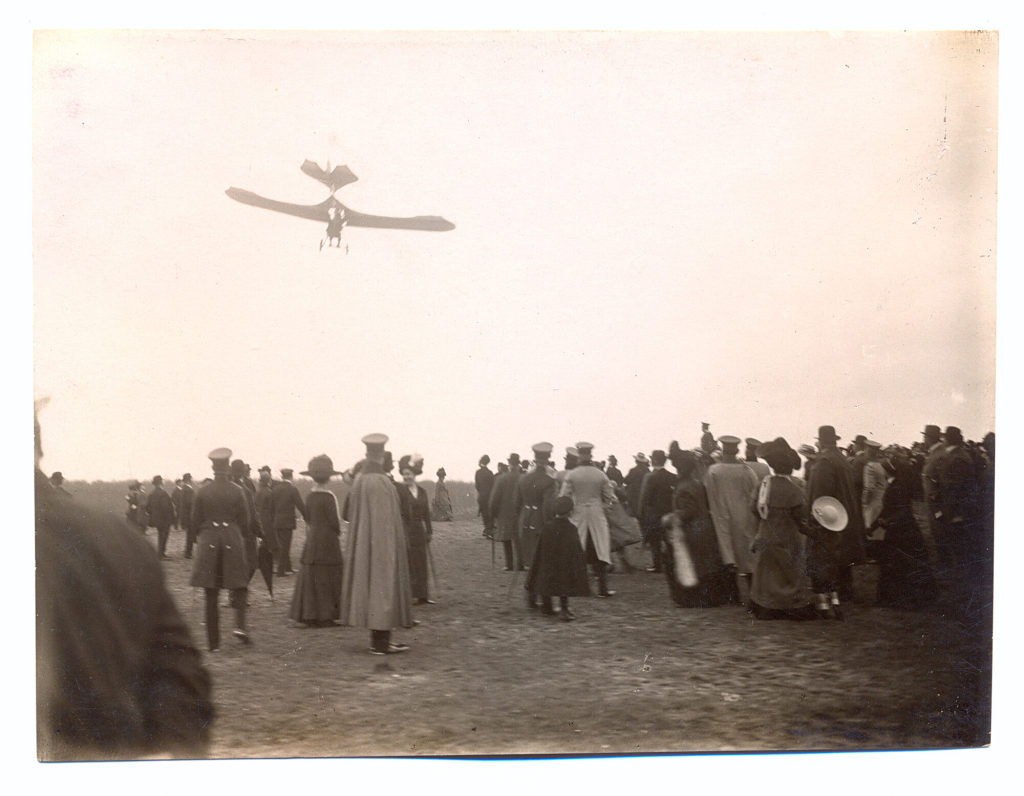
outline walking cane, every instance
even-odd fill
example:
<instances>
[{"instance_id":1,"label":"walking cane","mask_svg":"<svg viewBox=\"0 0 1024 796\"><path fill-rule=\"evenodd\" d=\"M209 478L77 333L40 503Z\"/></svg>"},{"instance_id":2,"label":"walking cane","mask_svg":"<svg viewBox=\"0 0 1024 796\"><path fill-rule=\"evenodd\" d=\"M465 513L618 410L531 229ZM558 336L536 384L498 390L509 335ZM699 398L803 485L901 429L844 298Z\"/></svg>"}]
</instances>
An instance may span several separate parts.
<instances>
[{"instance_id":1,"label":"walking cane","mask_svg":"<svg viewBox=\"0 0 1024 796\"><path fill-rule=\"evenodd\" d=\"M491 540L492 544L491 545L491 559L492 571L495 567L495 542L492 530Z\"/></svg>"}]
</instances>

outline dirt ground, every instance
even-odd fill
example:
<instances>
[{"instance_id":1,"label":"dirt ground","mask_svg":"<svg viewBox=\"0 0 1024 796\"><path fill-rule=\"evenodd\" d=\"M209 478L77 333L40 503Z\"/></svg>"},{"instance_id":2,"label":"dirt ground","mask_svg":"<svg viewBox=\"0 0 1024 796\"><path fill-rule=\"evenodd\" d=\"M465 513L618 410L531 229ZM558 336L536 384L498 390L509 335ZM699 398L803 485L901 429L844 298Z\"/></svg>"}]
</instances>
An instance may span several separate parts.
<instances>
[{"instance_id":1,"label":"dirt ground","mask_svg":"<svg viewBox=\"0 0 1024 796\"><path fill-rule=\"evenodd\" d=\"M275 579L273 602L257 573L251 589L250 628L254 645L241 648L228 635L219 654L204 656L214 682L213 758L263 758L356 756L613 754L662 752L860 750L951 748L986 744L988 685L981 627L954 618L949 597L929 612L900 611L873 606L875 566L856 568L857 603L846 606L846 622L758 622L737 605L705 610L680 609L671 602L663 575L620 571L610 577L615 597L573 599L578 621L567 623L526 610L521 580L491 564L491 545L475 519L436 524L432 550L437 572L436 605L417 607L418 628L396 631L395 639L412 646L409 652L384 658L368 654L368 631L354 628L305 629L287 618L295 576ZM183 559L183 532L174 530L165 567L168 584L200 647L205 649L201 593L187 586L191 562ZM305 534L299 527L292 557L297 561ZM222 607L222 627L231 623L231 609Z\"/></svg>"}]
</instances>

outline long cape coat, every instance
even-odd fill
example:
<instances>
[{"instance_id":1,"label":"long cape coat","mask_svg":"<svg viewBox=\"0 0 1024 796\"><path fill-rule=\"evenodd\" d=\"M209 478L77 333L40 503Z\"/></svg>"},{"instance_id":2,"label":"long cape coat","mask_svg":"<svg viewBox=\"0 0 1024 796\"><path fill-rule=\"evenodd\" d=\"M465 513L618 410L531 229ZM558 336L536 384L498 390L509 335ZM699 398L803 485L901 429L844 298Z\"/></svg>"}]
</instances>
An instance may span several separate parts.
<instances>
[{"instance_id":1,"label":"long cape coat","mask_svg":"<svg viewBox=\"0 0 1024 796\"><path fill-rule=\"evenodd\" d=\"M387 476L368 465L356 478L349 495L346 517L350 523L345 561L341 607L341 621L346 625L381 630L412 626L412 599L410 586L406 537L396 487Z\"/></svg>"},{"instance_id":2,"label":"long cape coat","mask_svg":"<svg viewBox=\"0 0 1024 796\"><path fill-rule=\"evenodd\" d=\"M521 476L520 470L516 469L497 476L489 500L489 508L495 524L494 540L501 542L517 539L518 527L518 516L515 503L515 494L517 483Z\"/></svg>"}]
</instances>

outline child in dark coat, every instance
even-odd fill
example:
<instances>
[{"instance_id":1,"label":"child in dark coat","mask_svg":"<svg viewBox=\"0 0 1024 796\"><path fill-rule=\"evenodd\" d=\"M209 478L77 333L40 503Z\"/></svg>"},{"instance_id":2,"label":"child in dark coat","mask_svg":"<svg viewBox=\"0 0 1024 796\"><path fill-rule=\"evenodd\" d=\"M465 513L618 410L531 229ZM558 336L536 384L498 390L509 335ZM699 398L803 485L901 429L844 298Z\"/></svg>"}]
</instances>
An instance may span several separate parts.
<instances>
[{"instance_id":1,"label":"child in dark coat","mask_svg":"<svg viewBox=\"0 0 1024 796\"><path fill-rule=\"evenodd\" d=\"M591 596L587 573L585 556L580 542L578 528L568 519L574 507L571 497L564 496L557 499L554 504L555 517L544 524L525 586L528 593L542 596L542 614L554 615L552 597L559 596L562 620L569 621L575 619L575 613L569 608L568 597L573 596Z\"/></svg>"}]
</instances>

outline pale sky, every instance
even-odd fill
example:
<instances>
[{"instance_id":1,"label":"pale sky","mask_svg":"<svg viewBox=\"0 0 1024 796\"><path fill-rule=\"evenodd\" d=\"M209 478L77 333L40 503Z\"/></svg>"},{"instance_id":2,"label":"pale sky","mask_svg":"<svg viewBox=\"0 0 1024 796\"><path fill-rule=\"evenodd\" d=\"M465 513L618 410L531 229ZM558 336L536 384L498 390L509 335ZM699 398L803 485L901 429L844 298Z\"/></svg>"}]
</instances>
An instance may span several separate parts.
<instances>
[{"instance_id":1,"label":"pale sky","mask_svg":"<svg viewBox=\"0 0 1024 796\"><path fill-rule=\"evenodd\" d=\"M343 467L360 457L364 433L387 432L395 455L417 451L455 478L469 479L482 452L497 460L543 439L562 447L587 438L600 458L698 441L702 419L717 433L812 442L819 424L832 423L846 441L859 432L886 442L914 442L925 423L960 426L970 438L994 429L997 43L987 34L927 33L313 34L262 32L111 33L82 31L36 34L33 73L34 391L52 398L43 415L45 467L74 480L205 474L209 449L226 445L252 464L303 469L310 456L326 451ZM450 233L347 229L348 254L318 249L324 225L236 203L223 194L231 185L284 201L318 204L328 191L298 170L304 159L348 165L360 179L336 195L356 211L386 215L442 215L457 226Z\"/></svg>"}]
</instances>

